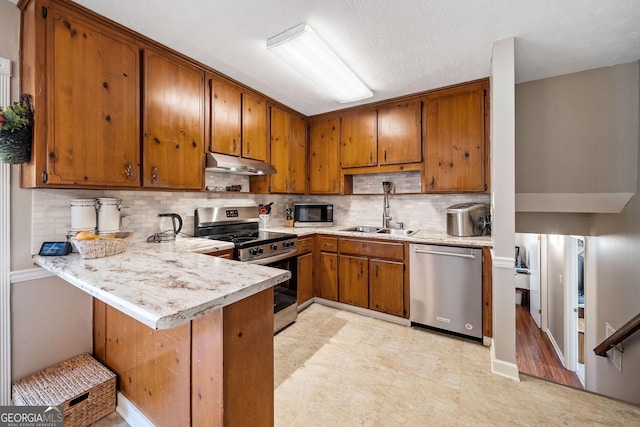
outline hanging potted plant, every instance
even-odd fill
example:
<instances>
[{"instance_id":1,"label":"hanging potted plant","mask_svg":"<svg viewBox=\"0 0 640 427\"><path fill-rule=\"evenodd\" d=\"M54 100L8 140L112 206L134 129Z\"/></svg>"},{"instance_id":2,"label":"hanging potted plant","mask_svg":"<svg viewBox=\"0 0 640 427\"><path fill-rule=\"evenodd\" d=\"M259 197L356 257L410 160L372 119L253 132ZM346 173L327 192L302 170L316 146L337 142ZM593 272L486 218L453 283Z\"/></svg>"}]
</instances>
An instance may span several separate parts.
<instances>
[{"instance_id":1,"label":"hanging potted plant","mask_svg":"<svg viewBox=\"0 0 640 427\"><path fill-rule=\"evenodd\" d=\"M0 161L11 164L17 164L25 162L29 162L31 151L33 116L32 110L28 94L22 94L19 102L15 102L8 106L4 107L0 107Z\"/></svg>"}]
</instances>

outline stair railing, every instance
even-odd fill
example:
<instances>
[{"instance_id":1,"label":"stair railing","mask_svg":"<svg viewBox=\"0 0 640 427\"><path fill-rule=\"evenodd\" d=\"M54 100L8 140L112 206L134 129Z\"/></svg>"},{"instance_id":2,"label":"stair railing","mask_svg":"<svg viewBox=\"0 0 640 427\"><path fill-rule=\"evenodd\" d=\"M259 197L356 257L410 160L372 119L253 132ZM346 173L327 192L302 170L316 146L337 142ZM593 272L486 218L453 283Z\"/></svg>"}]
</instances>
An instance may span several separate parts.
<instances>
[{"instance_id":1,"label":"stair railing","mask_svg":"<svg viewBox=\"0 0 640 427\"><path fill-rule=\"evenodd\" d=\"M639 330L640 330L640 312L635 317L631 319L624 325L594 348L595 355L606 357L607 351L616 346Z\"/></svg>"}]
</instances>

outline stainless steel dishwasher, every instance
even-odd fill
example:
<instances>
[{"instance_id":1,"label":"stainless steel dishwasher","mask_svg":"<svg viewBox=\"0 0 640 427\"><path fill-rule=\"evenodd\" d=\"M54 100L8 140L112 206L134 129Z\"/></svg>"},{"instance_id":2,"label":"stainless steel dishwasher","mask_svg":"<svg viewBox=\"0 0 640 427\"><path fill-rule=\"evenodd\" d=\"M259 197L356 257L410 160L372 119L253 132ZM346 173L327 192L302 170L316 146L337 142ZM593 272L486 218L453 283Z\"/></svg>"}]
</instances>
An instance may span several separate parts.
<instances>
[{"instance_id":1,"label":"stainless steel dishwasher","mask_svg":"<svg viewBox=\"0 0 640 427\"><path fill-rule=\"evenodd\" d=\"M416 244L410 244L410 322L416 324L482 340L482 249Z\"/></svg>"}]
</instances>

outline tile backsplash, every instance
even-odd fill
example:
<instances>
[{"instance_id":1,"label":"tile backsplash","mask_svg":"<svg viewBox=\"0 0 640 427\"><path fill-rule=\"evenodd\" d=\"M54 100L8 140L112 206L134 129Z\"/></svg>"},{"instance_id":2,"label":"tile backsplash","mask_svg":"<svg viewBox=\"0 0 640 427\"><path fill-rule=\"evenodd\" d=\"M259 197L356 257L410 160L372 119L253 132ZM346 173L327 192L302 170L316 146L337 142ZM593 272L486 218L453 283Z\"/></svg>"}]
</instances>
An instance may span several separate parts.
<instances>
[{"instance_id":1,"label":"tile backsplash","mask_svg":"<svg viewBox=\"0 0 640 427\"><path fill-rule=\"evenodd\" d=\"M228 192L175 192L96 190L70 190L38 189L32 190L32 222L31 249L33 254L37 253L43 241L63 241L71 227L70 199L112 197L121 199L122 230L134 231L134 241L143 241L157 231L159 226L158 214L166 212L177 213L183 218L183 233L192 235L194 228L194 209L203 206L225 206L234 205L243 206L273 202L271 226L284 226L285 208L295 203L318 202L334 204L334 219L337 226L356 225L381 225L383 200L381 182L387 180L392 182L396 192L389 195L390 212L392 224L401 220L406 228L418 229L425 228L442 230L446 228L445 208L456 203L469 202L490 203L490 196L486 194L398 194L402 192L413 192L417 181L411 171L385 177L381 174L367 175L368 179L354 179L354 191L361 195L339 196L307 196L245 193L249 181L243 181L243 192L238 193ZM215 185L233 185L237 180L222 183L218 181ZM417 182L419 192L419 172Z\"/></svg>"}]
</instances>

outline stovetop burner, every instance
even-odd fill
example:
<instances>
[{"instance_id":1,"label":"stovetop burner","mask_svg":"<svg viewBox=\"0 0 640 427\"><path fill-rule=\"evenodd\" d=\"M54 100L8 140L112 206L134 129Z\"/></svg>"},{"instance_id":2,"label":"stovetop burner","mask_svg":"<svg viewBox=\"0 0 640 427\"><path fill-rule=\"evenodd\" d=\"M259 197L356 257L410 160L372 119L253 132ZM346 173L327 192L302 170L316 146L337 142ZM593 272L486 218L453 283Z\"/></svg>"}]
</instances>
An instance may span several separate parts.
<instances>
[{"instance_id":1,"label":"stovetop burner","mask_svg":"<svg viewBox=\"0 0 640 427\"><path fill-rule=\"evenodd\" d=\"M234 258L241 261L255 261L286 254L297 252L297 238L296 234L266 231L258 229L257 206L254 207L228 208L198 208L195 212L195 225L194 236L234 243Z\"/></svg>"}]
</instances>

